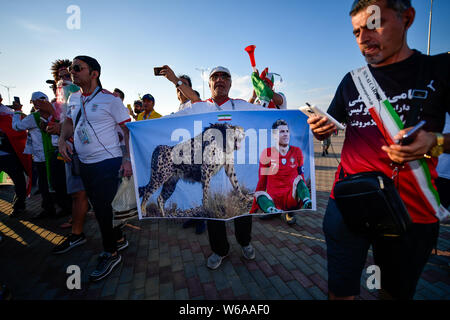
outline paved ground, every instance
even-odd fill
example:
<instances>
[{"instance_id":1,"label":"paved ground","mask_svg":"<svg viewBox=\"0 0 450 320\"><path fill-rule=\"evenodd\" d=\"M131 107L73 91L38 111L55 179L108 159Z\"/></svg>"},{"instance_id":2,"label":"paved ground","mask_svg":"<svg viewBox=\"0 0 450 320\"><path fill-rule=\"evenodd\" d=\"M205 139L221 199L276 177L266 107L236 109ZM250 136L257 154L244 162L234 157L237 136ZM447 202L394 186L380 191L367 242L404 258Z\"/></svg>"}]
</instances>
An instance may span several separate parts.
<instances>
[{"instance_id":1,"label":"paved ground","mask_svg":"<svg viewBox=\"0 0 450 320\"><path fill-rule=\"evenodd\" d=\"M27 203L28 212L18 218L10 218L12 194L12 186L0 186L0 233L4 238L0 245L0 281L11 287L15 299L237 299L327 299L327 275L326 248L321 226L342 143L342 137L333 137L333 145L329 157L321 157L320 145L315 141L317 199L318 211L299 214L298 224L290 228L278 219L267 221L254 218L252 243L256 249L256 259L250 262L243 259L240 248L233 235L233 223L228 223L229 240L232 247L229 256L218 270L211 271L204 265L211 252L208 244L207 233L196 235L193 229L182 229L181 220L129 221L125 229L130 245L123 253L124 260L107 279L94 284L88 281L88 275L96 265L97 256L101 249L101 240L95 218L91 215L87 218L85 230L88 240L86 244L60 256L51 255L51 250L68 232L57 227L68 217L52 220L33 221L28 218L40 211L40 196L33 196ZM441 225L438 251L433 253L418 285L416 299L450 299L450 225ZM69 265L78 265L82 271L81 290L68 290L66 286L67 275L66 270ZM368 300L376 298L376 293L367 289L366 284L367 275L363 275L361 282L361 294L357 299ZM370 255L367 266L373 263Z\"/></svg>"}]
</instances>

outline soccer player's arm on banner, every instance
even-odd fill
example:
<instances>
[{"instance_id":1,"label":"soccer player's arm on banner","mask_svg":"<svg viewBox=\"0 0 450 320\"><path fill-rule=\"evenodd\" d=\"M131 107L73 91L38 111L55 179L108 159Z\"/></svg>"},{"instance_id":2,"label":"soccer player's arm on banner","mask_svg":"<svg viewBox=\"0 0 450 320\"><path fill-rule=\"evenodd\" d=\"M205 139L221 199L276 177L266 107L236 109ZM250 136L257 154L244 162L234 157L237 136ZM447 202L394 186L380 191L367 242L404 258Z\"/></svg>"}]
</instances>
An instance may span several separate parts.
<instances>
[{"instance_id":1,"label":"soccer player's arm on banner","mask_svg":"<svg viewBox=\"0 0 450 320\"><path fill-rule=\"evenodd\" d=\"M270 165L270 160L268 164L261 161L260 161L258 173L259 177L258 178L258 182L255 191L266 191L267 183L267 170L269 169Z\"/></svg>"},{"instance_id":2,"label":"soccer player's arm on banner","mask_svg":"<svg viewBox=\"0 0 450 320\"><path fill-rule=\"evenodd\" d=\"M299 163L298 172L302 179L299 182L297 187L298 189L298 195L302 202L302 208L300 209L311 209L312 207L311 196L304 177L304 168L303 164L304 164L302 151L299 149L297 162Z\"/></svg>"}]
</instances>

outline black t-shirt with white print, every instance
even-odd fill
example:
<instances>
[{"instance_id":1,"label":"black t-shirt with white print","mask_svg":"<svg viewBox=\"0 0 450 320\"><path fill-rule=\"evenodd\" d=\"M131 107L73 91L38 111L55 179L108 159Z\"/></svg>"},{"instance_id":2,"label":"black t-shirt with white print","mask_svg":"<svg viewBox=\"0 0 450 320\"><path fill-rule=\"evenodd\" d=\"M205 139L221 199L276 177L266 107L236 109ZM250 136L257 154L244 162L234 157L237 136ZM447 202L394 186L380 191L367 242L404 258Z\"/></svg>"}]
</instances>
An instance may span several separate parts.
<instances>
[{"instance_id":1,"label":"black t-shirt with white print","mask_svg":"<svg viewBox=\"0 0 450 320\"><path fill-rule=\"evenodd\" d=\"M420 96L424 98L416 100L420 109L419 118L414 120L412 125L423 119L427 122L424 128L428 131L442 132L445 121L445 113L450 110L450 54L444 54L433 56L426 56L415 50L412 56L400 62L385 66L376 68L369 66L371 72L405 125L408 115L413 107L411 101L412 96ZM387 143L368 111L357 90L349 72L341 82L327 112L339 121L347 124L346 135L341 155L341 162L338 172L342 167L345 173L350 174L368 171L381 171L390 177L392 173L391 161L381 147ZM425 223L431 223L436 221L431 212L427 213L412 202L416 197L411 189L411 194L402 196L414 222ZM435 171L436 159L429 162L432 182L437 175Z\"/></svg>"}]
</instances>

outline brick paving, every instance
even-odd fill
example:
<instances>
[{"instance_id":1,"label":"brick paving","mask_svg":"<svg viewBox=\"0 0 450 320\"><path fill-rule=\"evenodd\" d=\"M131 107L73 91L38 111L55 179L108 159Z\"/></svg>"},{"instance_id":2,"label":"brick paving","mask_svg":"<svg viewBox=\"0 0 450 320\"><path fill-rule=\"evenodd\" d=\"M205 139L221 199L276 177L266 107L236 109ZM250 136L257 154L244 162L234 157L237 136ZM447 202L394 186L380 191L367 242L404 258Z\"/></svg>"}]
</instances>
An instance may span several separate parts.
<instances>
[{"instance_id":1,"label":"brick paving","mask_svg":"<svg viewBox=\"0 0 450 320\"><path fill-rule=\"evenodd\" d=\"M315 140L315 153L317 200L317 211L298 214L297 224L291 227L276 219L265 221L254 218L253 223L252 242L256 251L256 259L252 261L245 260L234 237L233 223L228 223L228 232L231 249L229 255L218 270L212 271L206 267L206 259L211 253L206 232L197 236L193 229L182 229L181 220L129 221L124 230L131 246L122 252L123 261L108 278L97 283L89 283L88 276L95 266L98 253L102 250L99 230L94 217L88 214L84 230L89 242L62 255L55 256L50 253L52 249L68 232L57 227L69 217L36 221L29 218L40 211L40 196L34 196L27 200L27 212L19 218L11 218L12 186L0 186L0 233L4 238L0 245L0 281L12 289L14 298L18 300L41 299L47 300L58 299L129 299L133 300L152 299L156 300L189 299L197 300L224 299L233 300L248 299L323 300L327 298L327 272L326 247L322 230L322 221L339 158L343 140L342 136L332 138L333 143L328 157L321 157L320 144ZM433 253L419 282L415 298L424 300L439 299L450 300L450 224L441 224L440 235L437 251ZM78 265L82 271L80 290L68 290L66 286L67 275L66 270L69 265ZM363 274L361 281L361 293L358 300L376 300L377 294L365 286L367 275ZM370 253L366 267L374 263Z\"/></svg>"}]
</instances>

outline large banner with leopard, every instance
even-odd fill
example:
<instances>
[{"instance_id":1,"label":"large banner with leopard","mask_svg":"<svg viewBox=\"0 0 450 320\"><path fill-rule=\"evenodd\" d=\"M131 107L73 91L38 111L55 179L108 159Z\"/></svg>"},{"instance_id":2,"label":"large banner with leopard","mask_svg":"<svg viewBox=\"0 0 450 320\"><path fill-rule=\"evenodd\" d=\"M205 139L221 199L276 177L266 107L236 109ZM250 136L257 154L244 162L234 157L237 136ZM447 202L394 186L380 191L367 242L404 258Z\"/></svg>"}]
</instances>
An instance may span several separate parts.
<instances>
[{"instance_id":1,"label":"large banner with leopard","mask_svg":"<svg viewBox=\"0 0 450 320\"><path fill-rule=\"evenodd\" d=\"M130 150L133 169L137 204L140 219L157 218L188 218L228 220L244 215L288 214L289 218L295 212L306 210L316 210L316 198L313 143L306 116L302 112L294 110L269 110L265 111L223 111L182 116L170 116L157 119L127 123L130 133Z\"/></svg>"}]
</instances>

